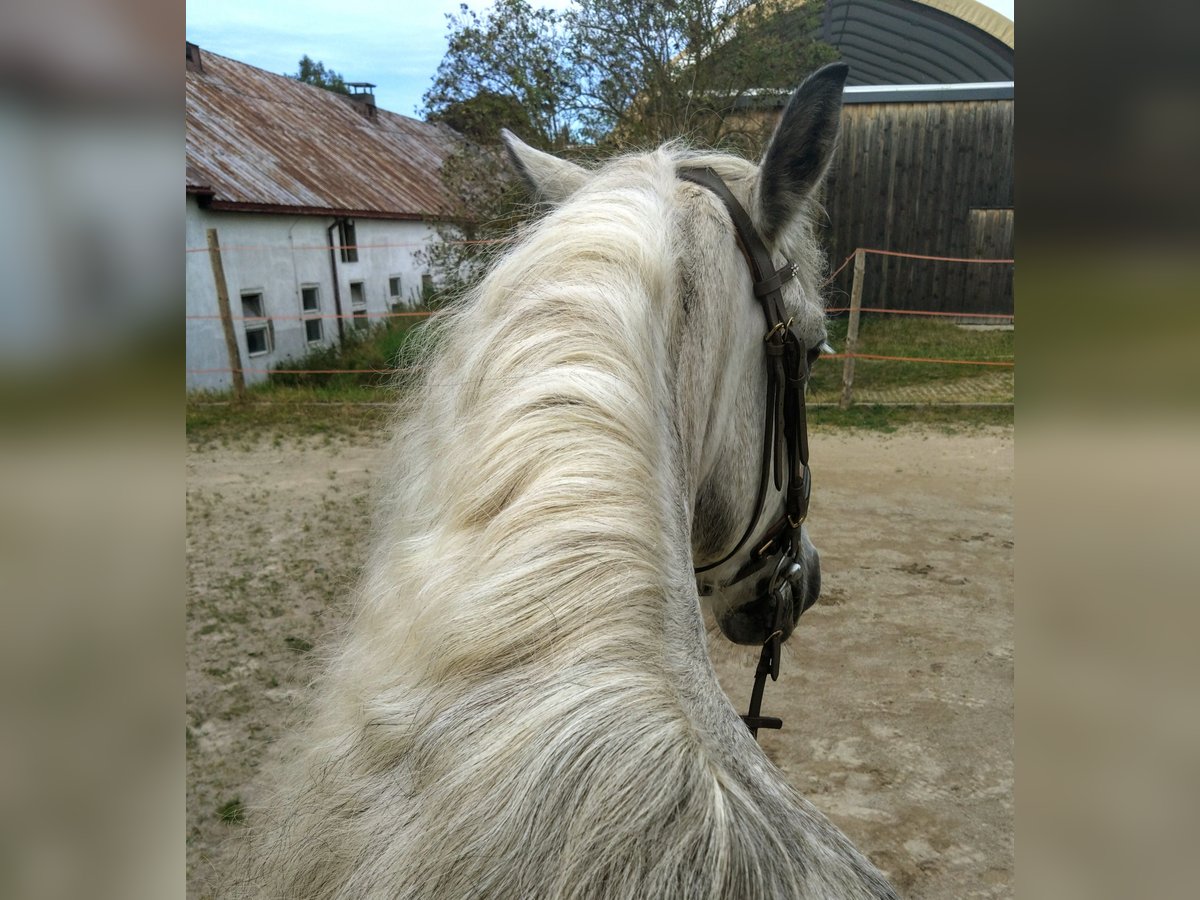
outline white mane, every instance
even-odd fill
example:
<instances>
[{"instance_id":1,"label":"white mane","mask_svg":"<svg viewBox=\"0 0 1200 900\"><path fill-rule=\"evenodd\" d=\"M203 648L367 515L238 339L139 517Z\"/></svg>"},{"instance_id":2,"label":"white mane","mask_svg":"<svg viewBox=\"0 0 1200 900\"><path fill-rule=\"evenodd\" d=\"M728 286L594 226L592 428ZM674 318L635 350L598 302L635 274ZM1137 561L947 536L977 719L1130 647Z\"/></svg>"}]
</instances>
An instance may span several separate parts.
<instances>
[{"instance_id":1,"label":"white mane","mask_svg":"<svg viewBox=\"0 0 1200 900\"><path fill-rule=\"evenodd\" d=\"M745 297L746 274L728 264L732 239L709 197L682 210L677 170L680 153L671 148L614 162L528 233L472 296L442 322L424 381L396 429L389 494L352 621L329 664L311 726L295 742L247 882L261 897L583 898L891 897L890 888L839 833L785 784L719 691L705 648L690 549L694 495L730 404L751 402L744 372L730 373L703 353L733 346L737 330L688 309L680 267L699 273L698 295ZM731 183L754 176L754 166L713 156ZM816 318L815 257L806 282Z\"/></svg>"}]
</instances>

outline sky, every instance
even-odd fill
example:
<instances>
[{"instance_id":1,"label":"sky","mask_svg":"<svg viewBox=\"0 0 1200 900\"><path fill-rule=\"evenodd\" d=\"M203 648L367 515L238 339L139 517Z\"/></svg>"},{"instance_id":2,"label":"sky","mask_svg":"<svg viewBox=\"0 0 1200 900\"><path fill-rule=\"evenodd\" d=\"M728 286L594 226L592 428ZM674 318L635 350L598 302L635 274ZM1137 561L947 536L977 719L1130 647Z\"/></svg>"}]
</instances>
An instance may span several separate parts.
<instances>
[{"instance_id":1,"label":"sky","mask_svg":"<svg viewBox=\"0 0 1200 900\"><path fill-rule=\"evenodd\" d=\"M296 73L300 56L307 54L350 81L374 82L376 101L380 107L405 115L415 115L446 50L446 14L459 10L460 0L293 0L189 0L186 7L186 38L207 50L281 74ZM981 0L985 5L1014 20L1014 0ZM564 8L571 0L532 0L535 6ZM488 5L485 0L468 0L471 7L479 10Z\"/></svg>"}]
</instances>

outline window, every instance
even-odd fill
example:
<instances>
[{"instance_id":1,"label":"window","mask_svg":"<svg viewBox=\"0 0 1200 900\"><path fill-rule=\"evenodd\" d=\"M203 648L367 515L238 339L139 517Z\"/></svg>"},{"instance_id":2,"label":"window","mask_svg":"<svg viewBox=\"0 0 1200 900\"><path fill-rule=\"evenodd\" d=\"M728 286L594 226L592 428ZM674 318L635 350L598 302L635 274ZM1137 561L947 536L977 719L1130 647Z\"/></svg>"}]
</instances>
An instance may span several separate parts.
<instances>
[{"instance_id":1,"label":"window","mask_svg":"<svg viewBox=\"0 0 1200 900\"><path fill-rule=\"evenodd\" d=\"M248 356L254 357L270 353L273 348L273 326L270 320L265 317L263 295L261 291L242 293L241 297Z\"/></svg>"},{"instance_id":2,"label":"window","mask_svg":"<svg viewBox=\"0 0 1200 900\"><path fill-rule=\"evenodd\" d=\"M338 225L339 243L342 262L358 262L356 232L354 219L340 219Z\"/></svg>"},{"instance_id":3,"label":"window","mask_svg":"<svg viewBox=\"0 0 1200 900\"><path fill-rule=\"evenodd\" d=\"M306 285L301 287L302 309L305 312L320 312L320 307L319 285Z\"/></svg>"},{"instance_id":4,"label":"window","mask_svg":"<svg viewBox=\"0 0 1200 900\"><path fill-rule=\"evenodd\" d=\"M369 323L367 316L365 288L364 282L350 282L351 304L354 326L359 329L364 329L368 327Z\"/></svg>"},{"instance_id":5,"label":"window","mask_svg":"<svg viewBox=\"0 0 1200 900\"><path fill-rule=\"evenodd\" d=\"M428 273L422 274L422 299L427 302L432 296L434 292L434 287L432 275Z\"/></svg>"},{"instance_id":6,"label":"window","mask_svg":"<svg viewBox=\"0 0 1200 900\"><path fill-rule=\"evenodd\" d=\"M319 285L302 285L300 289L302 312L305 316L303 320L305 331L306 340L308 344L320 344L323 340L323 322L319 315L321 311Z\"/></svg>"},{"instance_id":7,"label":"window","mask_svg":"<svg viewBox=\"0 0 1200 900\"><path fill-rule=\"evenodd\" d=\"M392 310L395 311L399 309L404 305L402 297L402 284L400 276L391 276L388 280L389 302Z\"/></svg>"}]
</instances>

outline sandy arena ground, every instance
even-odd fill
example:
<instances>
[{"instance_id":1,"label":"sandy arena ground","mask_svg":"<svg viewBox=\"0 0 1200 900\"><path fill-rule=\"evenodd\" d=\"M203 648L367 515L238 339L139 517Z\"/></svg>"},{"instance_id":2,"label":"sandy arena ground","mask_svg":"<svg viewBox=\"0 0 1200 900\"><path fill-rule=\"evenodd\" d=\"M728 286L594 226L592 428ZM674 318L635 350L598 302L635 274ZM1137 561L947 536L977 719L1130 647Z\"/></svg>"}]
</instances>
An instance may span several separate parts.
<instances>
[{"instance_id":1,"label":"sandy arena ground","mask_svg":"<svg viewBox=\"0 0 1200 900\"><path fill-rule=\"evenodd\" d=\"M823 598L805 617L786 650L779 682L767 685L764 713L783 717L783 732L762 732L763 745L791 782L886 872L903 896L917 898L1013 897L1013 430L995 428L963 434L909 429L892 435L816 429L812 438L815 485L810 523L823 563ZM379 441L314 438L191 448L188 457L187 617L188 898L220 897L217 876L230 839L236 840L243 812L256 801L255 775L302 697L325 636L342 619L346 597L364 557L375 473L382 470ZM722 643L713 647L722 684L740 709L748 699L756 653Z\"/></svg>"}]
</instances>

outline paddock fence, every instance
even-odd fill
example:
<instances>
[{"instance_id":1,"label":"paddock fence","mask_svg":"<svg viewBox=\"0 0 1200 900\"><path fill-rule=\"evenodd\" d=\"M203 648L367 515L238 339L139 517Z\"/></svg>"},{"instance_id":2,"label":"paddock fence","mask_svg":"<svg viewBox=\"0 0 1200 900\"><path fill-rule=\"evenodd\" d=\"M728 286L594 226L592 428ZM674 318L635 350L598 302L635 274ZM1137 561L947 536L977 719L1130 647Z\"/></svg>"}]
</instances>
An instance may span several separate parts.
<instances>
[{"instance_id":1,"label":"paddock fence","mask_svg":"<svg viewBox=\"0 0 1200 900\"><path fill-rule=\"evenodd\" d=\"M938 256L860 247L843 260L823 282L828 287L848 266L853 266L851 295L836 294L828 299L830 342L835 351L814 367L809 394L810 405L848 407L856 405L903 406L1011 406L1014 401L1015 365L1015 312L948 311L943 298L940 310L923 310L888 306L888 284L878 285L871 295L883 298L883 306L862 306L867 257L875 254L892 260L892 273L900 266L956 266L974 270L958 279L967 289L997 277L996 272L1011 283L1013 260ZM219 301L219 314L186 314L188 321L221 320L230 359L238 365L186 369L187 375L230 375L234 384L231 394L205 394L192 400L197 403L258 402L384 406L398 378L419 374L418 368L391 360L349 364L320 364L320 359L338 358L338 346L276 366L256 366L242 361L234 329L278 322L301 324L317 319L349 326L356 339L369 340L373 332L407 331L433 314L429 309L418 308L373 312L366 326L361 311L254 315L233 315L227 296ZM209 252L217 278L218 294L222 294L221 248L207 247L185 248L188 253ZM276 396L271 389L281 383L311 386L304 398ZM347 249L334 245L287 248L325 253ZM274 248L236 244L225 251L261 252ZM396 246L358 244L357 251ZM247 386L246 375L266 379ZM358 390L349 398L345 386L351 382Z\"/></svg>"},{"instance_id":2,"label":"paddock fence","mask_svg":"<svg viewBox=\"0 0 1200 900\"><path fill-rule=\"evenodd\" d=\"M1011 406L1014 401L1015 371L1015 311L983 312L950 309L928 310L892 307L886 304L890 280L900 283L905 274L898 267L954 266L974 270L960 279L969 296L971 285L981 286L997 278L990 270L1007 267L1002 276L1010 279L1015 260L939 256L860 247L844 259L825 281L830 285L847 266L853 265L852 289L847 303L834 296L829 306L831 342L837 351L829 358L841 360L840 381L827 371L814 373L809 395L815 404L836 404L844 409L855 404L896 405L950 405ZM862 306L867 256L871 254L893 259L892 274L875 293L884 299L884 306Z\"/></svg>"}]
</instances>

